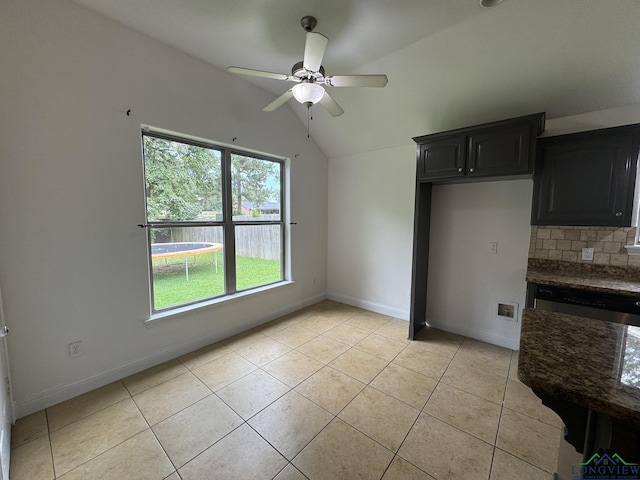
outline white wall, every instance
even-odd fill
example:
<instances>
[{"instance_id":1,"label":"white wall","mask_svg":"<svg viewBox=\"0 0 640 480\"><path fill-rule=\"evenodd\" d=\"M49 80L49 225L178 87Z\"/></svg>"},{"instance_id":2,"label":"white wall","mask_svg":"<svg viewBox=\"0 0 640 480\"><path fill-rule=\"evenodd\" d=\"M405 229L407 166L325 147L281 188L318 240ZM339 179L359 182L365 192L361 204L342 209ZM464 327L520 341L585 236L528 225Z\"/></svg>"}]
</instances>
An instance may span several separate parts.
<instances>
[{"instance_id":1,"label":"white wall","mask_svg":"<svg viewBox=\"0 0 640 480\"><path fill-rule=\"evenodd\" d=\"M415 145L332 159L329 162L329 195L328 296L333 299L381 313L404 319L409 319L409 294L411 282L412 245L415 178Z\"/></svg>"},{"instance_id":2,"label":"white wall","mask_svg":"<svg viewBox=\"0 0 640 480\"><path fill-rule=\"evenodd\" d=\"M519 303L520 310L524 305L526 264L529 244L532 180L507 181L437 186L433 188L427 319L433 326L516 349L519 338L519 323L497 319L493 312L496 299ZM329 204L328 297L333 299L406 320L409 316L412 254L415 175L415 145L373 152L329 160ZM498 254L489 254L489 242L498 242Z\"/></svg>"},{"instance_id":3,"label":"white wall","mask_svg":"<svg viewBox=\"0 0 640 480\"><path fill-rule=\"evenodd\" d=\"M306 137L305 129L287 107L269 115L260 111L273 97L239 79L129 30L67 0L5 0L0 17L0 126L0 284L3 292L6 320L10 330L9 349L17 413L19 417L326 297L327 162L317 145ZM292 229L292 276L296 283L260 295L197 311L150 327L143 326L149 314L146 233L135 225L144 220L144 197L140 140L141 123L226 143L237 137L237 146L291 158L291 220L298 222ZM84 350L82 357L68 359L67 344L81 339Z\"/></svg>"},{"instance_id":4,"label":"white wall","mask_svg":"<svg viewBox=\"0 0 640 480\"><path fill-rule=\"evenodd\" d=\"M518 348L520 324L497 318L494 311L496 300L519 303L519 317L525 301L525 279L530 233L532 180L509 180L496 182L435 186L433 192L429 266L427 321L433 326L511 348ZM414 202L415 145L329 159L329 188L328 297L404 319L409 318ZM631 105L567 117L547 120L545 135L555 135L640 122L640 105ZM498 242L498 254L489 254L489 242ZM536 111L545 111L542 104Z\"/></svg>"},{"instance_id":5,"label":"white wall","mask_svg":"<svg viewBox=\"0 0 640 480\"><path fill-rule=\"evenodd\" d=\"M520 324L496 317L496 300L518 303L520 311L524 306L526 286L525 281L530 234L530 218L533 180L507 180L494 182L433 186L427 305L427 322L433 326L514 349L518 347ZM497 254L490 253L489 242L498 242Z\"/></svg>"},{"instance_id":6,"label":"white wall","mask_svg":"<svg viewBox=\"0 0 640 480\"><path fill-rule=\"evenodd\" d=\"M640 123L640 104L628 105L590 112L554 119L548 119L542 137L561 135L565 134L633 124Z\"/></svg>"}]
</instances>

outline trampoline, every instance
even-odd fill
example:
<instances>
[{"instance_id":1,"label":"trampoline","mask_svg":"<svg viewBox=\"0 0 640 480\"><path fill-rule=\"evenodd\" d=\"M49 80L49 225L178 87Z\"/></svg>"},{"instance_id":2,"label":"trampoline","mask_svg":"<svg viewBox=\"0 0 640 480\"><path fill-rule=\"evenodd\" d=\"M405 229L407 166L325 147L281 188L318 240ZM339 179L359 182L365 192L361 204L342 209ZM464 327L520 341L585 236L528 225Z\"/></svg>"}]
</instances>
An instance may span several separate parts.
<instances>
[{"instance_id":1,"label":"trampoline","mask_svg":"<svg viewBox=\"0 0 640 480\"><path fill-rule=\"evenodd\" d=\"M151 253L152 259L167 259L177 257L185 257L185 272L186 280L189 281L189 265L188 260L189 256L207 253L212 253L216 274L218 271L218 262L217 253L223 249L223 244L218 243L196 242L177 242L173 243L163 243L151 244Z\"/></svg>"}]
</instances>

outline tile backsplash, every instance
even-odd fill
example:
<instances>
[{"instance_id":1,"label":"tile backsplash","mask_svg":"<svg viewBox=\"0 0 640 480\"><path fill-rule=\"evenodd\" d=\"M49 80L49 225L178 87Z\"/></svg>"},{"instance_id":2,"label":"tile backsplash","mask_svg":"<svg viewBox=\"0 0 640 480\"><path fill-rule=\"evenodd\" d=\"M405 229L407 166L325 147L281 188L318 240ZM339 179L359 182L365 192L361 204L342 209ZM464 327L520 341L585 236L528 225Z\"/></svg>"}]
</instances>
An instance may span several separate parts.
<instances>
[{"instance_id":1,"label":"tile backsplash","mask_svg":"<svg viewBox=\"0 0 640 480\"><path fill-rule=\"evenodd\" d=\"M636 227L630 227L618 228L610 227L532 226L529 254L529 258L549 260L558 260L576 263L591 263L604 265L640 267L640 256L629 256L624 246L634 244L636 233ZM594 260L581 260L582 248L594 248Z\"/></svg>"}]
</instances>

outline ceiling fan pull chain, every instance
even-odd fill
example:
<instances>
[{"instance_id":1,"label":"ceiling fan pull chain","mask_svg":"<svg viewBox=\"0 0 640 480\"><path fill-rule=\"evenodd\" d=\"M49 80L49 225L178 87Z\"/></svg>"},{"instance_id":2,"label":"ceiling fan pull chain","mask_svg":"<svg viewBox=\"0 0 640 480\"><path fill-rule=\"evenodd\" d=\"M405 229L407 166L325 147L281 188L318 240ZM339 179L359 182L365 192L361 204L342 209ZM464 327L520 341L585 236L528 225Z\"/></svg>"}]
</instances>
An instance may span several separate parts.
<instances>
[{"instance_id":1,"label":"ceiling fan pull chain","mask_svg":"<svg viewBox=\"0 0 640 480\"><path fill-rule=\"evenodd\" d=\"M310 138L310 123L311 113L310 111L311 105L307 105L308 112L307 129L307 138Z\"/></svg>"}]
</instances>

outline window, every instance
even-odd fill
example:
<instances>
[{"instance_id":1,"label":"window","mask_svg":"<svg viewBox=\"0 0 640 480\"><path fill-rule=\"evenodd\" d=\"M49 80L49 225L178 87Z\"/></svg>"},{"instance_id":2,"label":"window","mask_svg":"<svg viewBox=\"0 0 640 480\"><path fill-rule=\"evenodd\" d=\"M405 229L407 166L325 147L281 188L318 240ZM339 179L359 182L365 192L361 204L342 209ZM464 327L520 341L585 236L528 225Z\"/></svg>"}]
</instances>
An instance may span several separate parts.
<instances>
[{"instance_id":1,"label":"window","mask_svg":"<svg viewBox=\"0 0 640 480\"><path fill-rule=\"evenodd\" d=\"M145 130L142 135L144 164L147 226L149 247L152 312L158 312L232 294L284 280L284 232L283 191L284 163L280 160L200 141Z\"/></svg>"}]
</instances>

